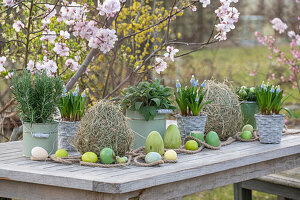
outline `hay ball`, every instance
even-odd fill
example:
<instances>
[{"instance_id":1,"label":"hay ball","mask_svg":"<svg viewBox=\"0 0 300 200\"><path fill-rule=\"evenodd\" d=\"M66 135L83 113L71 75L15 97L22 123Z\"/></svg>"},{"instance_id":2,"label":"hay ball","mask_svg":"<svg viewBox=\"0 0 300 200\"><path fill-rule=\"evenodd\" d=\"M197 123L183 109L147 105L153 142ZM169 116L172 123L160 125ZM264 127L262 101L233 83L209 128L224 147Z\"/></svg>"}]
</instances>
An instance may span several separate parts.
<instances>
[{"instance_id":1,"label":"hay ball","mask_svg":"<svg viewBox=\"0 0 300 200\"><path fill-rule=\"evenodd\" d=\"M86 152L94 152L99 156L101 150L106 147L110 148L119 156L124 156L126 152L130 151L133 139L133 131L128 127L127 121L125 117L121 111L120 107L116 105L109 101L104 101L104 100L97 103L89 109L82 119L81 119L79 128L77 132L75 145L78 151L82 154Z\"/></svg>"},{"instance_id":2,"label":"hay ball","mask_svg":"<svg viewBox=\"0 0 300 200\"><path fill-rule=\"evenodd\" d=\"M228 82L220 83L211 80L206 82L206 86L207 92L204 99L206 100L208 99L212 100L212 103L204 106L203 111L207 116L206 129L205 127L206 133L210 131L215 131L219 136L221 140L225 140L239 132L241 128L242 124L242 114L239 102L238 97L231 89Z\"/></svg>"}]
</instances>

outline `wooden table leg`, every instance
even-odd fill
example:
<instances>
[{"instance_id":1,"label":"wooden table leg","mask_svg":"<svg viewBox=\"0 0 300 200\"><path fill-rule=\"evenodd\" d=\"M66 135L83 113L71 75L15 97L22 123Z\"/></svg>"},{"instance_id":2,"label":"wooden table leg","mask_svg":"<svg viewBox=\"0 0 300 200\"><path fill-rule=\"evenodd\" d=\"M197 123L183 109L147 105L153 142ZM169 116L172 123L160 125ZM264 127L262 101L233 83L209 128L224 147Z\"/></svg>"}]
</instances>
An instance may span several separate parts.
<instances>
[{"instance_id":1,"label":"wooden table leg","mask_svg":"<svg viewBox=\"0 0 300 200\"><path fill-rule=\"evenodd\" d=\"M252 190L247 189L243 188L242 189L241 183L235 183L234 186L234 200L252 200Z\"/></svg>"}]
</instances>

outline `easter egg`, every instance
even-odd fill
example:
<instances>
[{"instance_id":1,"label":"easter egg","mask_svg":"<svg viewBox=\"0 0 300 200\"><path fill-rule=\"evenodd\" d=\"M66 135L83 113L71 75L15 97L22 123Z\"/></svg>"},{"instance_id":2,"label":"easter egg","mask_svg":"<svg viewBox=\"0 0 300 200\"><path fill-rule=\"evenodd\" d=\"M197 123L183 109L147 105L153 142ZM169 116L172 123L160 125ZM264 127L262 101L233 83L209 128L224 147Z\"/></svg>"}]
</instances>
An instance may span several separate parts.
<instances>
[{"instance_id":1,"label":"easter egg","mask_svg":"<svg viewBox=\"0 0 300 200\"><path fill-rule=\"evenodd\" d=\"M32 147L31 153L33 158L34 157L40 159L45 159L49 156L47 152L44 148L38 146L33 148Z\"/></svg>"}]
</instances>

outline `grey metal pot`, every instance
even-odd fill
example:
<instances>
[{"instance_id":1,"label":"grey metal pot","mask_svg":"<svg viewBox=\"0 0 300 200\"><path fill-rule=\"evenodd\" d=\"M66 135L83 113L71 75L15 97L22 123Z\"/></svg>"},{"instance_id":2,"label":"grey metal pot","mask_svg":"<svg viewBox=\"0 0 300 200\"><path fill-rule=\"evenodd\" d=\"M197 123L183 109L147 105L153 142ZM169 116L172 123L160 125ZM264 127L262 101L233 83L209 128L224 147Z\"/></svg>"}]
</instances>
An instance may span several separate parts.
<instances>
[{"instance_id":1,"label":"grey metal pot","mask_svg":"<svg viewBox=\"0 0 300 200\"><path fill-rule=\"evenodd\" d=\"M76 135L77 130L79 126L79 122L78 121L74 122L65 121L61 121L59 122L58 131L58 149L64 149L67 151L76 151L76 149L74 146L73 142L75 141Z\"/></svg>"},{"instance_id":2,"label":"grey metal pot","mask_svg":"<svg viewBox=\"0 0 300 200\"><path fill-rule=\"evenodd\" d=\"M179 130L181 134L182 141L183 141L185 137L189 135L191 131L200 131L204 133L207 116L206 114L202 114L198 116L186 116L176 115L177 123Z\"/></svg>"},{"instance_id":3,"label":"grey metal pot","mask_svg":"<svg viewBox=\"0 0 300 200\"><path fill-rule=\"evenodd\" d=\"M285 116L284 114L270 115L255 114L256 123L259 139L261 143L273 144L277 144L281 142L282 133L284 125L284 120Z\"/></svg>"}]
</instances>

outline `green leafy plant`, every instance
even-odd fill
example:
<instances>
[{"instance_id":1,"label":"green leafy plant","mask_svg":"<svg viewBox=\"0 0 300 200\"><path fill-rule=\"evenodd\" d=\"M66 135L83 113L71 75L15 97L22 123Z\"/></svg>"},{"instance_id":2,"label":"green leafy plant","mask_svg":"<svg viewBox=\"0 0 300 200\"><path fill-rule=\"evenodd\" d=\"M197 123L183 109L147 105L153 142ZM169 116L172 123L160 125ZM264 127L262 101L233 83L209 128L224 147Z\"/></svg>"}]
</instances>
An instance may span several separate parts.
<instances>
[{"instance_id":1,"label":"green leafy plant","mask_svg":"<svg viewBox=\"0 0 300 200\"><path fill-rule=\"evenodd\" d=\"M236 94L239 96L239 100L242 101L257 101L256 93L256 89L257 91L258 87L253 87L249 88L245 86L241 86L243 87L237 89L236 92Z\"/></svg>"},{"instance_id":2,"label":"green leafy plant","mask_svg":"<svg viewBox=\"0 0 300 200\"><path fill-rule=\"evenodd\" d=\"M153 120L157 113L157 110L162 109L175 109L175 106L173 106L173 102L169 99L172 94L172 88L161 85L159 80L155 80L157 81L151 83L147 82L141 82L136 86L130 86L129 88L125 88L121 93L123 95L123 99L121 101L121 106L125 109L129 109L134 111L138 111L144 116L145 120Z\"/></svg>"},{"instance_id":3,"label":"green leafy plant","mask_svg":"<svg viewBox=\"0 0 300 200\"><path fill-rule=\"evenodd\" d=\"M208 100L204 102L204 97L207 91L207 90L204 89L206 85L205 82L203 83L199 86L198 80L196 81L193 75L190 81L191 82L191 86L187 86L184 88L182 88L180 83L178 79L176 84L177 92L174 93L177 104L181 112L182 116L198 116L205 105L210 103L213 101L209 100Z\"/></svg>"},{"instance_id":4,"label":"green leafy plant","mask_svg":"<svg viewBox=\"0 0 300 200\"><path fill-rule=\"evenodd\" d=\"M263 81L261 87L256 90L257 101L260 108L261 114L266 115L279 114L280 111L283 110L287 111L289 115L295 118L297 118L288 108L284 107L283 106L284 102L288 99L289 96L283 98L283 91L282 89L281 91L279 86L274 87L273 85L268 85L270 84L265 85Z\"/></svg>"},{"instance_id":5,"label":"green leafy plant","mask_svg":"<svg viewBox=\"0 0 300 200\"><path fill-rule=\"evenodd\" d=\"M60 98L62 94L63 87L63 83L59 77L51 77L47 76L46 72L36 73L33 75L26 70L24 70L22 76L15 74L12 79L12 92L15 98L18 103L17 109L19 113L20 117L24 122L39 123L45 123L53 121L53 116L56 112L56 108L59 102Z\"/></svg>"},{"instance_id":6,"label":"green leafy plant","mask_svg":"<svg viewBox=\"0 0 300 200\"><path fill-rule=\"evenodd\" d=\"M82 94L79 94L79 89L78 84L75 89L75 91L66 93L66 89L64 87L64 91L61 98L60 99L59 105L58 107L60 111L62 119L65 121L80 121L85 111L85 106L87 98L86 93L84 90Z\"/></svg>"}]
</instances>

